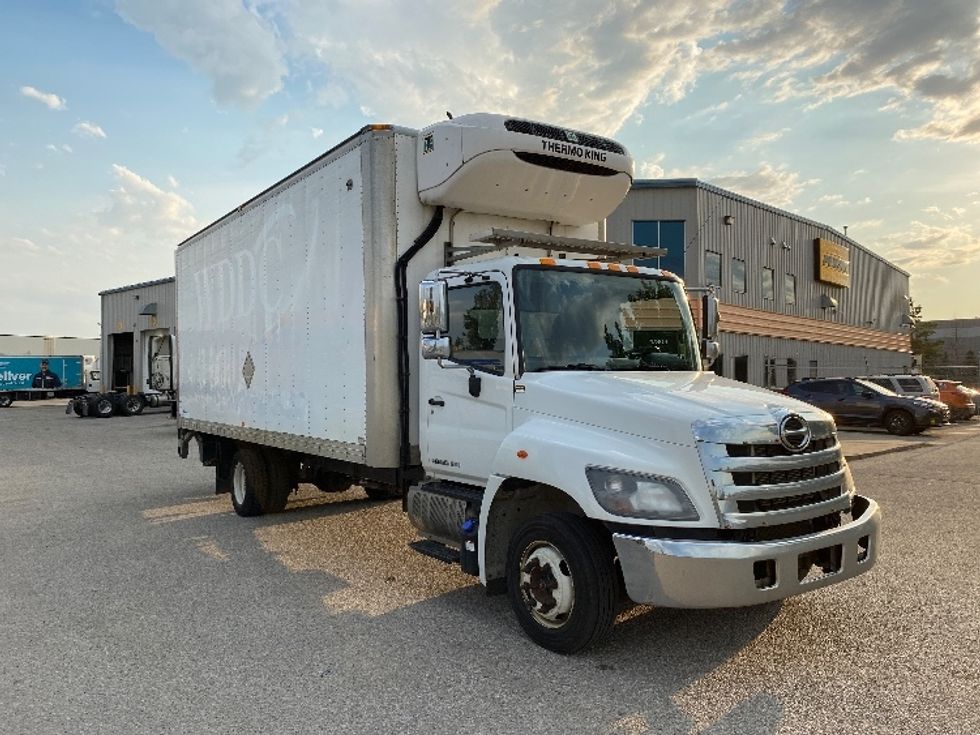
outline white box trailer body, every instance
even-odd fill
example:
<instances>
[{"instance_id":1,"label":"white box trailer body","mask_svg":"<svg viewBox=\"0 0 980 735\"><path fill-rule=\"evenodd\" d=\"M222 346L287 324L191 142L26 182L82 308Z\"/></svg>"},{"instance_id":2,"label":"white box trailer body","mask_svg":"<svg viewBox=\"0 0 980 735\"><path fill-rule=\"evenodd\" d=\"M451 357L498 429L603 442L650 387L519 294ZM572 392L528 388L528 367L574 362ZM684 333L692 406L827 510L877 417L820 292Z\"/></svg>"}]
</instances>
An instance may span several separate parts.
<instances>
[{"instance_id":1,"label":"white box trailer body","mask_svg":"<svg viewBox=\"0 0 980 735\"><path fill-rule=\"evenodd\" d=\"M395 266L429 222L435 208L420 203L416 170L418 131L385 126L360 132L181 244L176 254L180 402L179 413L182 427L385 469L399 468L399 439ZM467 243L471 235L495 227L516 227L553 234L596 239L599 225L565 226L544 221L532 222L464 211L440 228L439 239ZM420 252L408 265L408 282L417 284L425 274L446 264L441 241ZM417 335L417 288L408 291L408 310ZM417 462L418 420L410 420L410 439ZM409 404L414 412L418 404L417 382L412 382ZM409 370L416 376L419 356L413 344Z\"/></svg>"}]
</instances>

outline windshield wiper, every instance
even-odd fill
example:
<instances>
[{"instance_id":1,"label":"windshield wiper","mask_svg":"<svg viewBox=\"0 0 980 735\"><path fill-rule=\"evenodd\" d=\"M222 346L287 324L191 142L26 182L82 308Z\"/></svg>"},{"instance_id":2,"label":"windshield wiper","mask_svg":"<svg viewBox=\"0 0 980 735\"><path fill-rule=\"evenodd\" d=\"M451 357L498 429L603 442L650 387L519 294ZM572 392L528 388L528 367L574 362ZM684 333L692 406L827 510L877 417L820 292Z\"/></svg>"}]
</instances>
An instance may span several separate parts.
<instances>
[{"instance_id":1,"label":"windshield wiper","mask_svg":"<svg viewBox=\"0 0 980 735\"><path fill-rule=\"evenodd\" d=\"M539 368L535 371L551 371L572 370L595 371L606 371L610 368L590 363L572 363L564 365L550 365Z\"/></svg>"}]
</instances>

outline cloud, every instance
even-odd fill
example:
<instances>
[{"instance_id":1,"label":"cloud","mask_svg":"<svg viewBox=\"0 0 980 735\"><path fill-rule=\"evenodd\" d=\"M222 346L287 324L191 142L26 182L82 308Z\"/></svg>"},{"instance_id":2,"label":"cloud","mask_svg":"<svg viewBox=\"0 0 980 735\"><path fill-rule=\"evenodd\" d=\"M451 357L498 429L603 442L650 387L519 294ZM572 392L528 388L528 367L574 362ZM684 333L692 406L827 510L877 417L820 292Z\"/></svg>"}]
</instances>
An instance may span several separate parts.
<instances>
[{"instance_id":1,"label":"cloud","mask_svg":"<svg viewBox=\"0 0 980 735\"><path fill-rule=\"evenodd\" d=\"M20 91L21 95L30 98L40 101L50 109L59 111L67 109L67 104L64 99L53 93L49 93L41 91L31 86L21 86Z\"/></svg>"},{"instance_id":2,"label":"cloud","mask_svg":"<svg viewBox=\"0 0 980 735\"><path fill-rule=\"evenodd\" d=\"M159 45L172 55L188 64L211 81L213 98L220 107L234 106L251 109L282 88L282 80L288 72L277 30L271 22L261 16L256 3L243 3L239 0L117 0L116 10L127 22L153 35Z\"/></svg>"},{"instance_id":3,"label":"cloud","mask_svg":"<svg viewBox=\"0 0 980 735\"><path fill-rule=\"evenodd\" d=\"M874 248L899 265L907 267L914 266L915 272L928 272L963 266L980 260L980 238L969 224L933 225L913 220L907 230L890 234L880 238Z\"/></svg>"},{"instance_id":4,"label":"cloud","mask_svg":"<svg viewBox=\"0 0 980 735\"><path fill-rule=\"evenodd\" d=\"M65 144L58 146L54 144L48 144L44 147L48 150L55 153L66 153L70 154L73 153L73 149L69 145Z\"/></svg>"},{"instance_id":5,"label":"cloud","mask_svg":"<svg viewBox=\"0 0 980 735\"><path fill-rule=\"evenodd\" d=\"M749 138L740 146L744 149L758 148L781 139L786 133L790 131L790 128L783 128L779 130L760 133Z\"/></svg>"},{"instance_id":6,"label":"cloud","mask_svg":"<svg viewBox=\"0 0 980 735\"><path fill-rule=\"evenodd\" d=\"M711 178L710 183L735 192L776 206L783 207L791 204L806 187L818 183L819 179L801 179L800 173L788 170L786 166L774 167L764 161L758 169L752 172L739 171Z\"/></svg>"},{"instance_id":7,"label":"cloud","mask_svg":"<svg viewBox=\"0 0 980 735\"><path fill-rule=\"evenodd\" d=\"M313 139L319 139L323 135L324 131L322 128L311 127L311 132Z\"/></svg>"},{"instance_id":8,"label":"cloud","mask_svg":"<svg viewBox=\"0 0 980 735\"><path fill-rule=\"evenodd\" d=\"M276 142L278 131L288 125L289 116L285 114L264 122L261 127L247 136L240 148L238 154L238 159L243 167L258 158L272 147Z\"/></svg>"},{"instance_id":9,"label":"cloud","mask_svg":"<svg viewBox=\"0 0 980 735\"><path fill-rule=\"evenodd\" d=\"M99 139L106 139L107 135L99 125L88 121L81 121L72 127L72 132L82 138Z\"/></svg>"},{"instance_id":10,"label":"cloud","mask_svg":"<svg viewBox=\"0 0 980 735\"><path fill-rule=\"evenodd\" d=\"M653 158L640 162L637 167L638 179L662 178L666 175L662 164L665 158L665 153L659 153Z\"/></svg>"},{"instance_id":11,"label":"cloud","mask_svg":"<svg viewBox=\"0 0 980 735\"><path fill-rule=\"evenodd\" d=\"M112 170L117 185L109 192L110 204L97 214L98 221L110 235L136 242L168 243L172 246L200 227L192 205L184 198L172 191L167 192L123 165L113 163Z\"/></svg>"}]
</instances>

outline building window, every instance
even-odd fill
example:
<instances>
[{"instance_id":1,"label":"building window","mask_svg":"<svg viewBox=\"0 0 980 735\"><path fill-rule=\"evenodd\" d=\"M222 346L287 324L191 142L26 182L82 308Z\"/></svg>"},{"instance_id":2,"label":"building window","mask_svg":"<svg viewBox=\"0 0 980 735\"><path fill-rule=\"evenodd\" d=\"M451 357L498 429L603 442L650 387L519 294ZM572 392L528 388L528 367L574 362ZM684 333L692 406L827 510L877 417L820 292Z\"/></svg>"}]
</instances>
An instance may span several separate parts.
<instances>
[{"instance_id":1,"label":"building window","mask_svg":"<svg viewBox=\"0 0 980 735\"><path fill-rule=\"evenodd\" d=\"M809 377L814 378L818 377L818 360L809 360Z\"/></svg>"},{"instance_id":2,"label":"building window","mask_svg":"<svg viewBox=\"0 0 980 735\"><path fill-rule=\"evenodd\" d=\"M786 273L784 279L784 304L789 305L794 305L796 302L796 278L794 274L790 274Z\"/></svg>"},{"instance_id":3,"label":"building window","mask_svg":"<svg viewBox=\"0 0 980 735\"><path fill-rule=\"evenodd\" d=\"M720 253L709 251L705 251L705 279L707 285L722 286L721 263L721 257Z\"/></svg>"},{"instance_id":4,"label":"building window","mask_svg":"<svg viewBox=\"0 0 980 735\"><path fill-rule=\"evenodd\" d=\"M746 293L746 265L744 260L733 257L732 264L732 288L735 293Z\"/></svg>"},{"instance_id":5,"label":"building window","mask_svg":"<svg viewBox=\"0 0 980 735\"><path fill-rule=\"evenodd\" d=\"M745 355L741 356L736 356L733 361L733 376L735 380L747 383L749 382L749 378L748 374L749 370L748 360L748 356Z\"/></svg>"},{"instance_id":6,"label":"building window","mask_svg":"<svg viewBox=\"0 0 980 735\"><path fill-rule=\"evenodd\" d=\"M787 384L791 384L797 382L797 363L795 358L787 358Z\"/></svg>"},{"instance_id":7,"label":"building window","mask_svg":"<svg viewBox=\"0 0 980 735\"><path fill-rule=\"evenodd\" d=\"M765 300L774 300L774 270L765 266L762 270L762 298Z\"/></svg>"},{"instance_id":8,"label":"building window","mask_svg":"<svg viewBox=\"0 0 980 735\"><path fill-rule=\"evenodd\" d=\"M665 248L668 253L660 258L638 259L633 262L637 265L662 268L672 272L681 277L684 277L684 220L644 220L642 221L633 221L633 243L641 246Z\"/></svg>"},{"instance_id":9,"label":"building window","mask_svg":"<svg viewBox=\"0 0 980 735\"><path fill-rule=\"evenodd\" d=\"M764 363L764 387L769 388L774 388L776 385L776 359L771 357L766 357Z\"/></svg>"}]
</instances>

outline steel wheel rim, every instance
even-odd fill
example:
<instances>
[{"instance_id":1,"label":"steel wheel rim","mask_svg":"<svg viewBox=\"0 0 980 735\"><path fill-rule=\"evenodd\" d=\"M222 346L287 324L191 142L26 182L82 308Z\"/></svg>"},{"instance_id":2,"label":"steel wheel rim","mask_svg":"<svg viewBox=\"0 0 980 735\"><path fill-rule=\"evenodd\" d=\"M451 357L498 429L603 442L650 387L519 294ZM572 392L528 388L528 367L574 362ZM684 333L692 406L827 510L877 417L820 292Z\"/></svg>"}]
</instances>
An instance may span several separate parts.
<instances>
[{"instance_id":1,"label":"steel wheel rim","mask_svg":"<svg viewBox=\"0 0 980 735\"><path fill-rule=\"evenodd\" d=\"M246 481L244 467L240 464L236 464L233 474L233 492L236 503L240 506L244 505L246 494Z\"/></svg>"},{"instance_id":2,"label":"steel wheel rim","mask_svg":"<svg viewBox=\"0 0 980 735\"><path fill-rule=\"evenodd\" d=\"M534 620L541 626L553 629L559 628L567 623L574 607L575 597L574 581L571 576L567 561L559 549L550 543L537 541L527 547L521 557L519 585L523 601Z\"/></svg>"}]
</instances>

